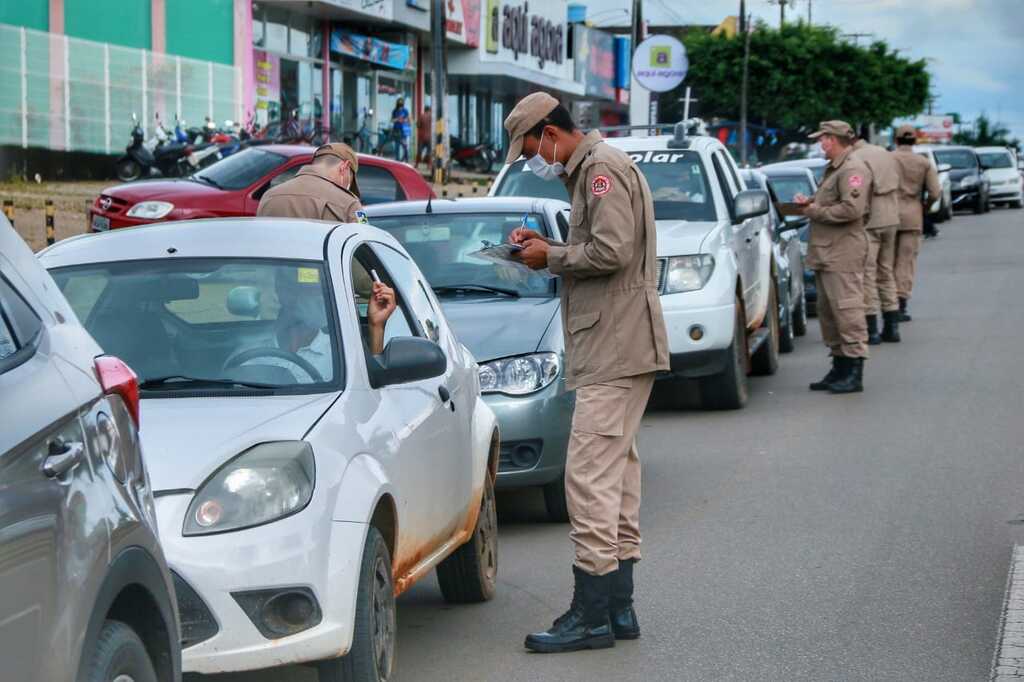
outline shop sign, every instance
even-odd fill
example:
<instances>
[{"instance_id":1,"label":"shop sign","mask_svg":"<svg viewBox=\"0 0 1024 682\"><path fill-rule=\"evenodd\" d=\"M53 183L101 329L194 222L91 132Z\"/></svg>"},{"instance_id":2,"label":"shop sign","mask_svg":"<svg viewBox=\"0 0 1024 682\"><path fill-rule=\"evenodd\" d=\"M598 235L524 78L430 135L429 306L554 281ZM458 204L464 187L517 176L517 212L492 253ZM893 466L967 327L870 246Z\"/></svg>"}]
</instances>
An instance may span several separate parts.
<instances>
[{"instance_id":1,"label":"shop sign","mask_svg":"<svg viewBox=\"0 0 1024 682\"><path fill-rule=\"evenodd\" d=\"M411 56L411 48L407 45L389 42L352 32L345 29L335 28L332 33L330 46L331 51L352 57L400 70L404 70L410 66Z\"/></svg>"},{"instance_id":2,"label":"shop sign","mask_svg":"<svg viewBox=\"0 0 1024 682\"><path fill-rule=\"evenodd\" d=\"M913 122L918 131L918 139L923 143L936 143L943 142L948 143L952 141L954 129L954 120L952 116L934 115L921 115Z\"/></svg>"},{"instance_id":3,"label":"shop sign","mask_svg":"<svg viewBox=\"0 0 1024 682\"><path fill-rule=\"evenodd\" d=\"M256 122L260 125L265 125L269 120L269 112L272 103L277 104L280 99L280 59L277 55L261 50L253 50L254 64Z\"/></svg>"},{"instance_id":4,"label":"shop sign","mask_svg":"<svg viewBox=\"0 0 1024 682\"><path fill-rule=\"evenodd\" d=\"M537 14L529 14L529 2L524 2L521 6L505 5L502 10L501 46L512 51L514 59L518 60L520 54L528 54L538 60L538 66L543 69L545 62L563 63L564 48L564 26Z\"/></svg>"},{"instance_id":5,"label":"shop sign","mask_svg":"<svg viewBox=\"0 0 1024 682\"><path fill-rule=\"evenodd\" d=\"M633 74L641 86L653 92L663 92L673 89L683 81L687 72L688 64L684 46L674 37L666 35L654 35L643 41L637 48L632 57Z\"/></svg>"},{"instance_id":6,"label":"shop sign","mask_svg":"<svg viewBox=\"0 0 1024 682\"><path fill-rule=\"evenodd\" d=\"M322 0L327 4L361 14L388 20L393 20L394 16L394 0Z\"/></svg>"},{"instance_id":7,"label":"shop sign","mask_svg":"<svg viewBox=\"0 0 1024 682\"><path fill-rule=\"evenodd\" d=\"M480 43L481 17L481 0L444 0L446 13L446 34L448 39L464 44L470 47L478 47Z\"/></svg>"},{"instance_id":8,"label":"shop sign","mask_svg":"<svg viewBox=\"0 0 1024 682\"><path fill-rule=\"evenodd\" d=\"M586 96L608 99L615 99L615 66L614 37L609 33L580 25L575 25L574 41L576 52L574 60L575 68L575 79L584 84L584 91Z\"/></svg>"},{"instance_id":9,"label":"shop sign","mask_svg":"<svg viewBox=\"0 0 1024 682\"><path fill-rule=\"evenodd\" d=\"M524 68L542 77L534 83L550 87L569 86L575 91L574 62L565 50L569 39L567 24L567 5L565 0L486 0L481 15L482 44L476 55L480 64L501 64L518 67L520 79ZM495 73L492 67L484 66L482 73ZM480 67L468 67L472 70Z\"/></svg>"}]
</instances>

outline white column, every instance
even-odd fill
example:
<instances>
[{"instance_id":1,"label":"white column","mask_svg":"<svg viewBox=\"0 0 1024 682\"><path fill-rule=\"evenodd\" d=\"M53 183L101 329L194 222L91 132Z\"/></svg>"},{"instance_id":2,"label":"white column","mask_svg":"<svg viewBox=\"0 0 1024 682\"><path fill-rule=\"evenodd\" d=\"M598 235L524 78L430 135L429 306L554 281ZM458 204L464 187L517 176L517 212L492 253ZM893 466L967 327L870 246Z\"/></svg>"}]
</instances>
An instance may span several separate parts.
<instances>
[{"instance_id":1,"label":"white column","mask_svg":"<svg viewBox=\"0 0 1024 682\"><path fill-rule=\"evenodd\" d=\"M23 149L28 147L27 86L27 59L26 52L27 48L25 27L20 27L20 70L21 92L21 103L22 145Z\"/></svg>"},{"instance_id":2,"label":"white column","mask_svg":"<svg viewBox=\"0 0 1024 682\"><path fill-rule=\"evenodd\" d=\"M213 119L213 66L212 62L208 62L208 115L212 121Z\"/></svg>"},{"instance_id":3,"label":"white column","mask_svg":"<svg viewBox=\"0 0 1024 682\"><path fill-rule=\"evenodd\" d=\"M146 50L140 50L141 66L142 107L142 119L141 119L143 134L144 138L147 130L148 122L148 110L147 105L148 87L148 83L146 63Z\"/></svg>"},{"instance_id":4,"label":"white column","mask_svg":"<svg viewBox=\"0 0 1024 682\"><path fill-rule=\"evenodd\" d=\"M640 85L635 75L631 75L630 98L629 107L630 121L630 125L643 125L649 123L650 97L650 91ZM644 129L630 130L630 135L637 137L648 137L648 131Z\"/></svg>"},{"instance_id":5,"label":"white column","mask_svg":"<svg viewBox=\"0 0 1024 682\"><path fill-rule=\"evenodd\" d=\"M182 115L181 88L181 60L180 56L176 56L175 60L176 66L176 115L181 118Z\"/></svg>"},{"instance_id":6,"label":"white column","mask_svg":"<svg viewBox=\"0 0 1024 682\"><path fill-rule=\"evenodd\" d=\"M105 134L105 147L107 155L111 153L111 140L110 129L111 125L110 110L110 71L109 44L104 43L104 112Z\"/></svg>"},{"instance_id":7,"label":"white column","mask_svg":"<svg viewBox=\"0 0 1024 682\"><path fill-rule=\"evenodd\" d=\"M64 87L63 88L64 110L64 126L65 130L64 147L65 150L71 150L70 129L70 85L69 62L69 40L66 33L63 38Z\"/></svg>"}]
</instances>

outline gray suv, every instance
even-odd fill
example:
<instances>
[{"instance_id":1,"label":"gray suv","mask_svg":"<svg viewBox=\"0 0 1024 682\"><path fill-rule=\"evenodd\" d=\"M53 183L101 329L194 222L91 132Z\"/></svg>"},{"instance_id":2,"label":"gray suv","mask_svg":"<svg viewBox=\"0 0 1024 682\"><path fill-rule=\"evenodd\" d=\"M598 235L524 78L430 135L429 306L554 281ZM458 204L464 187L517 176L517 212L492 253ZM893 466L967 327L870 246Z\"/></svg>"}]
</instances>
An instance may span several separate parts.
<instances>
[{"instance_id":1,"label":"gray suv","mask_svg":"<svg viewBox=\"0 0 1024 682\"><path fill-rule=\"evenodd\" d=\"M81 325L48 274L6 220L0 216L0 536L0 656L5 680L52 682L177 682L181 676L178 624L172 581L157 537L153 499L138 440L138 390L134 374L117 358L106 356Z\"/></svg>"}]
</instances>

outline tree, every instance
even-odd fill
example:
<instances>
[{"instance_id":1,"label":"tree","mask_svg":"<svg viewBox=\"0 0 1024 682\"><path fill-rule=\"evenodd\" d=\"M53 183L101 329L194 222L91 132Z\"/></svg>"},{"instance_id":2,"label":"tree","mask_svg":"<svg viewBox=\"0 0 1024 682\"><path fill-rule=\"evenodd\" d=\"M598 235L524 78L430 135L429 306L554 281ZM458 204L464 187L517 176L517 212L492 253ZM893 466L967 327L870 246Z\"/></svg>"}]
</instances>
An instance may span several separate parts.
<instances>
[{"instance_id":1,"label":"tree","mask_svg":"<svg viewBox=\"0 0 1024 682\"><path fill-rule=\"evenodd\" d=\"M1009 138L1010 130L998 122L992 123L986 114L982 113L975 120L971 127L963 127L953 137L953 143L971 146L1015 146L1020 142Z\"/></svg>"},{"instance_id":2,"label":"tree","mask_svg":"<svg viewBox=\"0 0 1024 682\"><path fill-rule=\"evenodd\" d=\"M751 36L749 71L749 118L791 130L810 129L823 120L842 119L854 125L869 124L888 126L894 118L915 115L924 109L928 96L930 79L924 60L911 60L901 57L882 40L863 47L841 40L836 28L810 25L800 22L773 29L760 22ZM735 119L739 115L744 36L730 37L690 31L685 39L690 65L687 78L682 86L662 96L664 120L679 119L682 107L677 102L686 86L692 86L701 102L701 111L705 118L713 116Z\"/></svg>"}]
</instances>

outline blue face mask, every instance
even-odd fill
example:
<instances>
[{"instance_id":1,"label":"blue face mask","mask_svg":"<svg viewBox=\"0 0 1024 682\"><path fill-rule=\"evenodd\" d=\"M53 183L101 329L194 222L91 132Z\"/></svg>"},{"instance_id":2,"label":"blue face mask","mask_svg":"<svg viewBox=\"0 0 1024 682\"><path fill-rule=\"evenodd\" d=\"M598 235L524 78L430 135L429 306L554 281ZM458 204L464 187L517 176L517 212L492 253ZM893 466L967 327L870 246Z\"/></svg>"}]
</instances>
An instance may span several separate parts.
<instances>
[{"instance_id":1,"label":"blue face mask","mask_svg":"<svg viewBox=\"0 0 1024 682\"><path fill-rule=\"evenodd\" d=\"M566 171L563 163L559 162L549 163L539 154L540 146L538 144L538 153L527 160L526 163L530 170L540 178L547 181L556 179ZM553 154L557 154L557 143L554 149ZM544 133L542 131L541 143L542 145Z\"/></svg>"}]
</instances>

